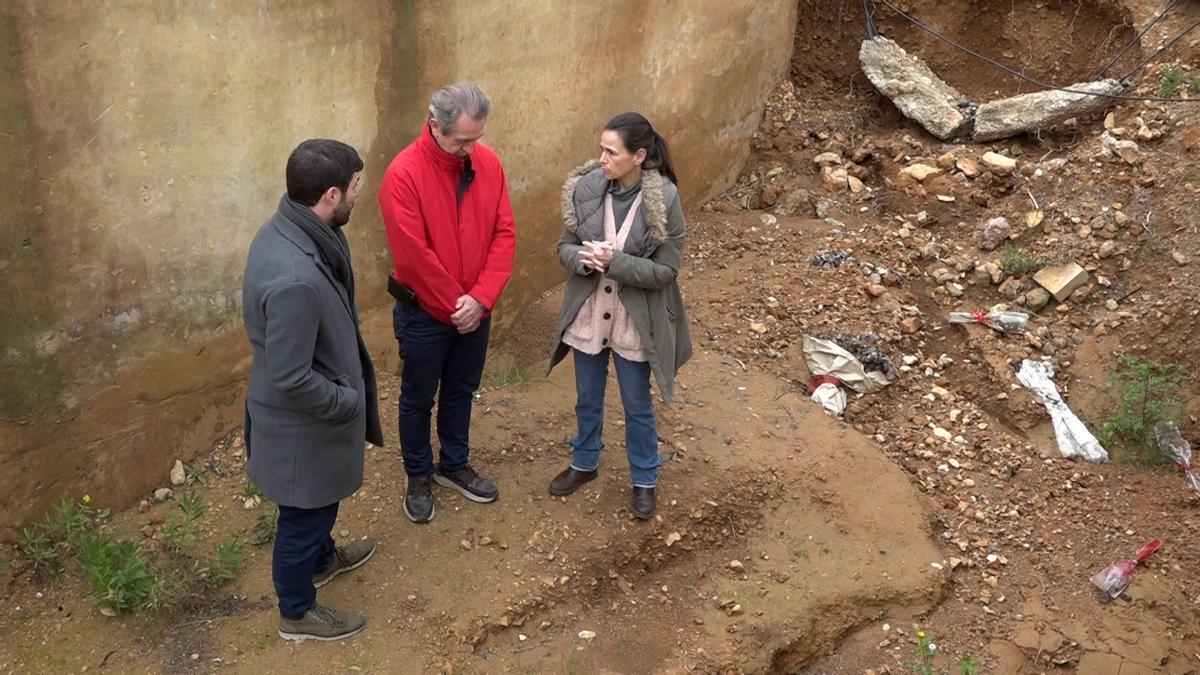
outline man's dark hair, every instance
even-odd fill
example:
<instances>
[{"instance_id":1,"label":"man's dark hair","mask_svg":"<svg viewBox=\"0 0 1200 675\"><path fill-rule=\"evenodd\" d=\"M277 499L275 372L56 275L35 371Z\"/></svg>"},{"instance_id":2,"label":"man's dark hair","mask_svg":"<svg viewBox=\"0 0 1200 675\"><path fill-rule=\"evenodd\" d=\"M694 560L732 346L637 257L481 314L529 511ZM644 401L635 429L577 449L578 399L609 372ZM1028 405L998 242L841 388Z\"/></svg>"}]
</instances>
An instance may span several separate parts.
<instances>
[{"instance_id":1,"label":"man's dark hair","mask_svg":"<svg viewBox=\"0 0 1200 675\"><path fill-rule=\"evenodd\" d=\"M336 187L345 192L348 188L352 176L363 169L364 163L354 148L337 140L325 139L311 139L303 142L294 149L288 159L286 167L286 182L288 196L293 200L306 206L314 206L329 188Z\"/></svg>"}]
</instances>

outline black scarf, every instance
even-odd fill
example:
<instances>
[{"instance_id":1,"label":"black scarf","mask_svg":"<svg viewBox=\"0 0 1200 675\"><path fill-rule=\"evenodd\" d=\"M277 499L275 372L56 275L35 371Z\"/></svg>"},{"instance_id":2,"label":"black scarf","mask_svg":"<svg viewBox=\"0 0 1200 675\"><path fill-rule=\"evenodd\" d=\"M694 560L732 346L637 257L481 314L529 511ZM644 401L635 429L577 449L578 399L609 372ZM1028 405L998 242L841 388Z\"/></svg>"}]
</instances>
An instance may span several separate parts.
<instances>
[{"instance_id":1,"label":"black scarf","mask_svg":"<svg viewBox=\"0 0 1200 675\"><path fill-rule=\"evenodd\" d=\"M333 227L321 220L311 209L293 200L285 194L281 199L278 209L280 215L299 228L316 246L323 261L333 272L335 277L345 290L354 324L367 397L366 407L367 419L366 440L381 447L384 441L380 424L377 397L377 383L373 364L360 330L355 301L355 286L349 245L341 227Z\"/></svg>"}]
</instances>

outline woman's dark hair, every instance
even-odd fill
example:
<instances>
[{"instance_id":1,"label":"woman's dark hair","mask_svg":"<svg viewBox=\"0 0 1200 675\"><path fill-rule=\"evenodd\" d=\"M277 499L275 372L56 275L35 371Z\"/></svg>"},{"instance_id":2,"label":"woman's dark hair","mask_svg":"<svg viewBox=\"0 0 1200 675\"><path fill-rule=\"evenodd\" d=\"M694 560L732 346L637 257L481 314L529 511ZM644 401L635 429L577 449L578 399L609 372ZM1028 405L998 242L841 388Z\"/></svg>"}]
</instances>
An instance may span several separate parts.
<instances>
[{"instance_id":1,"label":"woman's dark hair","mask_svg":"<svg viewBox=\"0 0 1200 675\"><path fill-rule=\"evenodd\" d=\"M670 158L668 145L664 138L655 131L648 120L641 114L634 112L628 112L613 117L605 126L604 130L616 132L629 152L634 153L643 148L646 152L646 159L642 168L657 170L678 186L678 180Z\"/></svg>"},{"instance_id":2,"label":"woman's dark hair","mask_svg":"<svg viewBox=\"0 0 1200 675\"><path fill-rule=\"evenodd\" d=\"M362 170L365 164L354 148L339 141L328 139L311 139L305 141L295 148L288 159L285 172L288 197L306 206L314 206L329 188L336 187L345 192L354 173Z\"/></svg>"}]
</instances>

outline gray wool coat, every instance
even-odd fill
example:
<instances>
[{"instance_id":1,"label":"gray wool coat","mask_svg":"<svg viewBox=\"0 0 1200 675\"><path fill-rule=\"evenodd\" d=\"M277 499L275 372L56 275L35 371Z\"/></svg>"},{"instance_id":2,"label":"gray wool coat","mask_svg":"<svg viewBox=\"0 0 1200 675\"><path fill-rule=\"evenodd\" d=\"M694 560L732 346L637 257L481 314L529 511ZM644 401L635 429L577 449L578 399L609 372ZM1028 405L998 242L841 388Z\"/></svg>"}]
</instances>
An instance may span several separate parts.
<instances>
[{"instance_id":1,"label":"gray wool coat","mask_svg":"<svg viewBox=\"0 0 1200 675\"><path fill-rule=\"evenodd\" d=\"M355 321L346 291L322 260L314 242L295 225L278 213L261 227L250 247L243 286L243 315L246 332L253 347L253 364L246 401L247 474L268 500L285 506L317 509L349 497L363 484L364 440L382 444L373 370L364 374Z\"/></svg>"},{"instance_id":2,"label":"gray wool coat","mask_svg":"<svg viewBox=\"0 0 1200 675\"><path fill-rule=\"evenodd\" d=\"M663 399L668 403L673 399L675 377L679 369L692 355L692 347L682 295L677 281L686 235L686 226L676 186L655 170L645 170L642 175L643 203L634 217L624 251L615 251L606 275L618 283L618 296L636 327ZM609 185L597 161L593 160L571 171L562 189L562 212L565 228L556 246L560 260L570 273L556 331L556 341L547 374L571 349L563 340L564 334L589 296L596 290L601 275L584 266L577 258L584 240L603 240L604 197Z\"/></svg>"}]
</instances>

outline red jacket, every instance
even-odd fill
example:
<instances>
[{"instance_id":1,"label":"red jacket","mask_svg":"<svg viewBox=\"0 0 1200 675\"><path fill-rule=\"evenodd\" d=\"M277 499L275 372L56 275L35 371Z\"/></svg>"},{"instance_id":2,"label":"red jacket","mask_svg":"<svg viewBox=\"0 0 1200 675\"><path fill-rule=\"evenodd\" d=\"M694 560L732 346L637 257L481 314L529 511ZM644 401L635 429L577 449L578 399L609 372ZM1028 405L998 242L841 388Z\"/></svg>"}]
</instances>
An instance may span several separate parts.
<instances>
[{"instance_id":1,"label":"red jacket","mask_svg":"<svg viewBox=\"0 0 1200 675\"><path fill-rule=\"evenodd\" d=\"M385 173L378 193L397 280L414 291L421 306L433 317L450 326L457 299L466 293L491 310L511 276L516 241L514 221L503 169L495 151L477 142L470 157L475 176L458 204L457 196L463 160L439 148L426 124L420 137L397 155Z\"/></svg>"}]
</instances>

